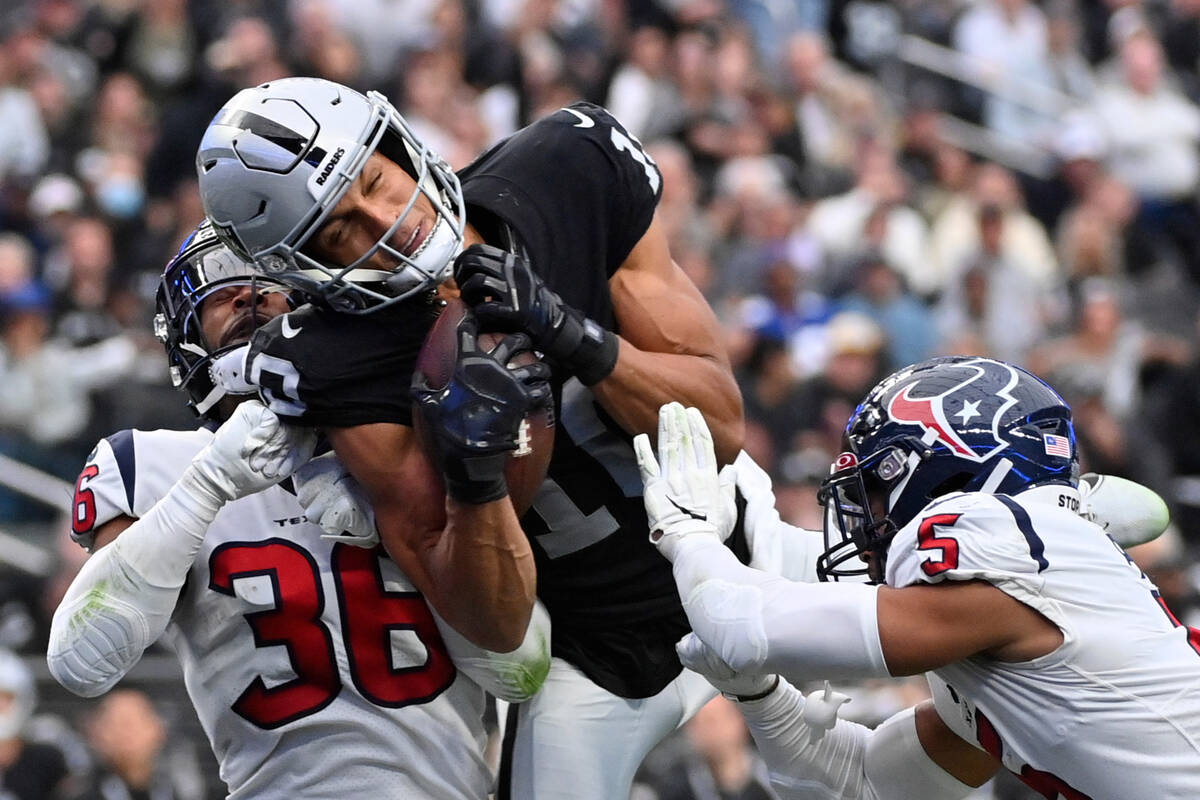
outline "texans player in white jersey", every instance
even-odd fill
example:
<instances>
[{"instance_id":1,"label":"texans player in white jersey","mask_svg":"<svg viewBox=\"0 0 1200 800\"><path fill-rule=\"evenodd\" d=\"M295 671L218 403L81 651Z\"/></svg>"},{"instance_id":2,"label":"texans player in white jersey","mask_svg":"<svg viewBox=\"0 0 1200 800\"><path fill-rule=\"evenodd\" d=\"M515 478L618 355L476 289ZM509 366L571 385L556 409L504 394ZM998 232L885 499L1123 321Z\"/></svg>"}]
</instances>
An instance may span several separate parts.
<instances>
[{"instance_id":1,"label":"texans player in white jersey","mask_svg":"<svg viewBox=\"0 0 1200 800\"><path fill-rule=\"evenodd\" d=\"M814 565L820 579L867 578L871 583L802 584L757 572L729 557L708 517L719 487L710 438L701 414L673 403L661 411L657 460L648 440L637 441L654 538L672 566L694 632L679 643L681 659L739 702L782 797L962 799L1003 767L1050 800L1126 800L1130 798L1195 798L1200 790L1200 632L1180 626L1151 583L1100 526L1080 516L1071 410L1051 388L1021 368L989 359L957 357L924 361L885 378L859 405L846 428L848 446L822 487L828 547ZM786 680L845 679L909 675L926 672L934 699L887 720L875 731L835 719L841 696L819 691L804 699Z\"/></svg>"},{"instance_id":2,"label":"texans player in white jersey","mask_svg":"<svg viewBox=\"0 0 1200 800\"><path fill-rule=\"evenodd\" d=\"M74 581L54 617L48 655L51 674L69 690L90 698L111 689L164 631L179 656L188 690L232 797L277 798L360 796L479 800L489 793L493 779L484 758L484 688L507 700L521 701L535 692L549 668L549 620L535 608L522 646L507 654L491 653L471 645L433 615L406 575L381 552L369 513L349 511L344 497L355 485L325 456L296 474L297 492L278 483L310 459L314 434L285 425L249 395L227 394L212 374L239 370L245 343L258 324L291 308L286 287L258 276L202 225L166 268L158 297L156 331L167 347L173 377L208 425L196 431L122 431L99 442L79 477L72 516L72 536L94 553Z\"/></svg>"}]
</instances>

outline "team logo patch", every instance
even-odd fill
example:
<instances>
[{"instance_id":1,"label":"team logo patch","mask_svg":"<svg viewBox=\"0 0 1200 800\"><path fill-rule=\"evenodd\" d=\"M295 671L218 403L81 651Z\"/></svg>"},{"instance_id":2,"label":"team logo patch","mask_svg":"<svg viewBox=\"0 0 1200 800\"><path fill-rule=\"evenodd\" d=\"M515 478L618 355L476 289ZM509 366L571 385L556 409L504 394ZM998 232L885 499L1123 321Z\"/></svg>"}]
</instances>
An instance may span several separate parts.
<instances>
[{"instance_id":1,"label":"team logo patch","mask_svg":"<svg viewBox=\"0 0 1200 800\"><path fill-rule=\"evenodd\" d=\"M1018 401L1010 393L1019 380L1016 371L1007 365L991 361L974 361L941 368L943 375L952 370L961 373L962 378L947 388L944 379L933 384L920 376L893 396L887 407L887 413L895 422L920 426L924 431L923 439L928 445L938 441L960 457L981 463L1009 444L999 437L999 426L1004 413ZM988 384L1001 387L993 392L982 388ZM1002 373L988 376L989 370Z\"/></svg>"},{"instance_id":2,"label":"team logo patch","mask_svg":"<svg viewBox=\"0 0 1200 800\"><path fill-rule=\"evenodd\" d=\"M833 466L835 471L838 471L856 466L858 462L856 455L850 452L843 452L837 456Z\"/></svg>"}]
</instances>

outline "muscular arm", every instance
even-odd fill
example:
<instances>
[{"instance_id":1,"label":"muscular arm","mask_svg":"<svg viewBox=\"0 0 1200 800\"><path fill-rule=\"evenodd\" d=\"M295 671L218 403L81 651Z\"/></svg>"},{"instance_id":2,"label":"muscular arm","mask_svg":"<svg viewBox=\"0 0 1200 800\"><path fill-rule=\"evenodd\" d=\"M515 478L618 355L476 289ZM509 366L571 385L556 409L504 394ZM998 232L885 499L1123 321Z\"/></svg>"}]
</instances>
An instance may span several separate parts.
<instances>
[{"instance_id":1,"label":"muscular arm","mask_svg":"<svg viewBox=\"0 0 1200 800\"><path fill-rule=\"evenodd\" d=\"M694 284L671 259L665 234L657 217L609 282L621 337L619 354L615 370L591 388L605 409L628 433L656 432L660 406L672 400L701 409L711 429L719 463L732 463L741 448L744 431L742 400L721 339L719 322Z\"/></svg>"},{"instance_id":2,"label":"muscular arm","mask_svg":"<svg viewBox=\"0 0 1200 800\"><path fill-rule=\"evenodd\" d=\"M685 537L674 554L673 571L684 607L696 635L738 672L776 672L793 679L881 677L917 674L978 654L1001 660L1027 660L1050 652L1063 642L1061 632L1041 615L988 583L973 581L891 588L848 584L799 584L743 566L715 537Z\"/></svg>"},{"instance_id":3,"label":"muscular arm","mask_svg":"<svg viewBox=\"0 0 1200 800\"><path fill-rule=\"evenodd\" d=\"M326 431L338 456L371 497L380 537L387 551L441 617L473 644L497 652L509 652L521 645L532 613L536 587L536 574L532 552L508 498L478 505L460 504L445 498L441 477L420 448L411 428L396 424L382 423Z\"/></svg>"}]
</instances>

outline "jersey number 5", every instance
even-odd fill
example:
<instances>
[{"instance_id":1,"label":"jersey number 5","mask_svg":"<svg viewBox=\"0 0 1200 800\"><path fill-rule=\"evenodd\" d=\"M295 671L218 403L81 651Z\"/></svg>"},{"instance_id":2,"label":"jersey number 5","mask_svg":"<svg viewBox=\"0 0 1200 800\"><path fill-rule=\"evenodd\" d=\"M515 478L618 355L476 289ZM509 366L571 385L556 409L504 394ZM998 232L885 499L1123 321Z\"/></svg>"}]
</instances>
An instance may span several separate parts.
<instances>
[{"instance_id":1,"label":"jersey number 5","mask_svg":"<svg viewBox=\"0 0 1200 800\"><path fill-rule=\"evenodd\" d=\"M337 696L342 685L330 630L320 619L326 602L317 564L306 550L287 540L274 538L257 543L235 542L218 546L210 556L210 589L234 596L236 580L255 578L269 579L275 602L265 610L245 614L257 647L285 646L296 678L271 687L258 675L232 705L235 712L260 728L273 729L321 710ZM419 593L389 590L384 584L377 552L337 543L331 554L332 574L338 597L341 623L351 680L362 695L377 705L394 708L431 701L452 683L456 672L425 601ZM392 638L397 632L419 641L427 655L423 663L399 668L392 663Z\"/></svg>"},{"instance_id":2,"label":"jersey number 5","mask_svg":"<svg viewBox=\"0 0 1200 800\"><path fill-rule=\"evenodd\" d=\"M926 575L932 577L948 570L957 568L959 563L959 545L955 538L947 536L938 536L935 528L953 526L958 520L961 514L938 514L923 519L918 530L918 550L940 552L940 558L935 561L932 557L920 564L921 568Z\"/></svg>"}]
</instances>

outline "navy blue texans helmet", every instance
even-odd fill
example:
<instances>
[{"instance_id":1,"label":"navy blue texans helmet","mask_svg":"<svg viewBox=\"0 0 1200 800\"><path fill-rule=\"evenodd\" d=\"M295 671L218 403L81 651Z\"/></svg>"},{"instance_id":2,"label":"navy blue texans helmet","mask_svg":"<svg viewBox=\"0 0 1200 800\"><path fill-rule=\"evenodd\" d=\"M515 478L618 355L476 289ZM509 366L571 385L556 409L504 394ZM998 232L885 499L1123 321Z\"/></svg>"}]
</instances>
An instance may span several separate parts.
<instances>
[{"instance_id":1,"label":"navy blue texans helmet","mask_svg":"<svg viewBox=\"0 0 1200 800\"><path fill-rule=\"evenodd\" d=\"M983 357L943 357L924 361L894 372L873 388L851 416L845 431L845 448L820 488L819 498L825 509L826 551L818 558L817 571L823 581L865 574L875 584L884 580L887 549L894 535L934 499L959 490L1011 495L1044 484L1078 484L1077 455L1070 408L1059 394L1030 372L1008 363Z\"/></svg>"},{"instance_id":2,"label":"navy blue texans helmet","mask_svg":"<svg viewBox=\"0 0 1200 800\"><path fill-rule=\"evenodd\" d=\"M201 309L204 301L216 291L233 286L254 285L253 299L267 292L289 291L289 287L272 278L261 276L251 263L235 253L220 240L206 220L193 231L164 269L156 295L155 336L166 348L172 385L189 393L189 406L200 418L218 421L217 404L225 392L212 375L213 362L222 355L245 344L258 324L266 321L263 316L252 309L243 330L237 331L236 340L225 343L208 341L202 328Z\"/></svg>"}]
</instances>

